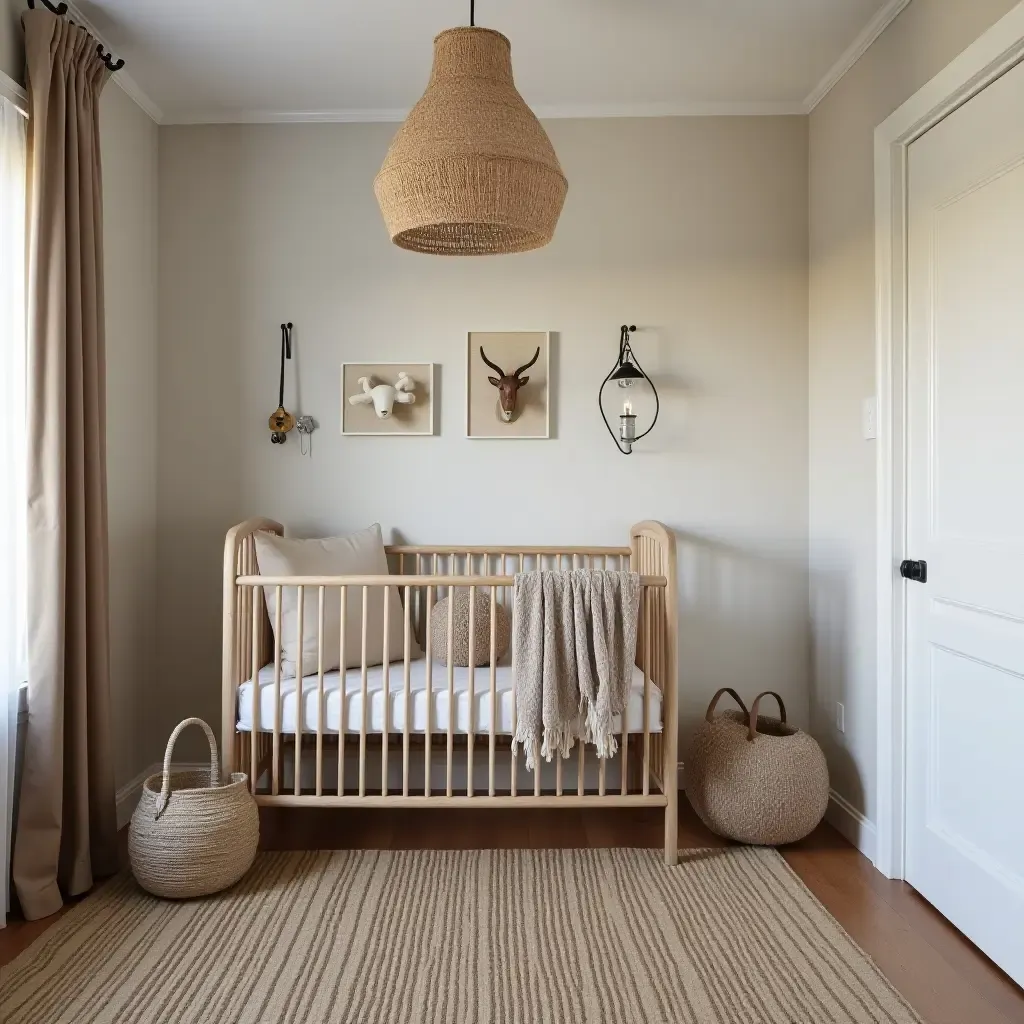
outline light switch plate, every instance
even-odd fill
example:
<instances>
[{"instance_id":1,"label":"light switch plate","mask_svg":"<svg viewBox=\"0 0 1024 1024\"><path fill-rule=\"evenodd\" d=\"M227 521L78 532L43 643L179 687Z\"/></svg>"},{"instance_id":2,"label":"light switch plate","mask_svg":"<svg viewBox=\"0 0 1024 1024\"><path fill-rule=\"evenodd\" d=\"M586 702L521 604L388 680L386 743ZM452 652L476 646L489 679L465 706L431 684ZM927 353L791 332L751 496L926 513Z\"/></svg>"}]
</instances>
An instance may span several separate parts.
<instances>
[{"instance_id":1,"label":"light switch plate","mask_svg":"<svg viewBox=\"0 0 1024 1024\"><path fill-rule=\"evenodd\" d=\"M841 733L845 733L845 706L841 703L837 702L836 707L836 728Z\"/></svg>"},{"instance_id":2,"label":"light switch plate","mask_svg":"<svg viewBox=\"0 0 1024 1024\"><path fill-rule=\"evenodd\" d=\"M863 436L865 440L873 440L877 439L877 400L873 397L863 399L862 412L862 426Z\"/></svg>"}]
</instances>

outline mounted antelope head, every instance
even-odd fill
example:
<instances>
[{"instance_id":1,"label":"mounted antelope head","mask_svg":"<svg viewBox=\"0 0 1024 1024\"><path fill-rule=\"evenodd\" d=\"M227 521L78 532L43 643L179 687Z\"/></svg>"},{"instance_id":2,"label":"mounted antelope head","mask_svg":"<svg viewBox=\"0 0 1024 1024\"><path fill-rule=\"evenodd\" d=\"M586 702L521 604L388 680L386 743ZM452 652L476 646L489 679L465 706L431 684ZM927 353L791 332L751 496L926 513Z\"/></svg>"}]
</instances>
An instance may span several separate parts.
<instances>
[{"instance_id":1,"label":"mounted antelope head","mask_svg":"<svg viewBox=\"0 0 1024 1024\"><path fill-rule=\"evenodd\" d=\"M387 419L392 415L394 404L415 404L416 398L414 393L415 383L404 371L399 373L397 382L394 386L383 384L373 386L373 378L363 377L359 378L359 383L363 389L362 393L348 398L351 405L372 404L378 419Z\"/></svg>"},{"instance_id":2,"label":"mounted antelope head","mask_svg":"<svg viewBox=\"0 0 1024 1024\"><path fill-rule=\"evenodd\" d=\"M481 345L480 350L481 358L485 364L496 372L499 376L488 376L489 382L499 390L499 412L501 419L505 422L511 422L516 411L518 393L519 389L527 385L531 378L521 376L523 372L531 367L538 361L540 354L539 346L533 358L526 364L520 367L513 374L506 374L501 367L489 360Z\"/></svg>"}]
</instances>

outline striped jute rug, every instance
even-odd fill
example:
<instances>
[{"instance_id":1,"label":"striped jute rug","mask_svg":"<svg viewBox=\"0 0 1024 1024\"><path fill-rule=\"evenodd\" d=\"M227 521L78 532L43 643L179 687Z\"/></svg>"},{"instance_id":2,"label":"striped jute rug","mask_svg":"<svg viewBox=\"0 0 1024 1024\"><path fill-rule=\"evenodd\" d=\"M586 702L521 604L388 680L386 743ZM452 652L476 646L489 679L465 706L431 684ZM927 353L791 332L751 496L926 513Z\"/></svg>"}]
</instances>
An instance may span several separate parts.
<instances>
[{"instance_id":1,"label":"striped jute rug","mask_svg":"<svg viewBox=\"0 0 1024 1024\"><path fill-rule=\"evenodd\" d=\"M664 868L659 850L278 853L262 855L249 877L226 895L185 904L164 903L144 895L129 877L117 879L67 914L31 948L0 973L0 1020L7 1024L171 1024L178 1021L229 1024L289 1024L415 1022L527 1024L586 1022L700 1024L846 1024L850 1022L905 1024L919 1019L773 851L737 849L686 852L678 869Z\"/></svg>"}]
</instances>

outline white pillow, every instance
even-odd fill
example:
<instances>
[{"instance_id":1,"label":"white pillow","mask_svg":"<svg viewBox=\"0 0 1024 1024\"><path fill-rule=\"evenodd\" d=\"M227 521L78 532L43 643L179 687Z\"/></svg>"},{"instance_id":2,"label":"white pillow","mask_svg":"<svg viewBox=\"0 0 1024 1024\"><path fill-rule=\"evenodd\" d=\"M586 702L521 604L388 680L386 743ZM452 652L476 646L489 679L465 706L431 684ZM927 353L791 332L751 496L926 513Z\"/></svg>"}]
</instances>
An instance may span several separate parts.
<instances>
[{"instance_id":1,"label":"white pillow","mask_svg":"<svg viewBox=\"0 0 1024 1024\"><path fill-rule=\"evenodd\" d=\"M388 575L389 569L379 524L375 524L364 531L345 537L307 540L284 538L265 532L256 533L255 542L260 574L267 576L309 576ZM298 589L294 586L282 588L281 644L283 675L294 678L298 659ZM340 587L325 587L323 640L324 672L340 668L341 610ZM318 632L319 594L317 586L307 586L304 591L302 658L302 676L318 672ZM345 669L362 665L362 586L350 586L347 591L345 638ZM367 588L367 666L382 665L384 641L384 587ZM389 588L389 661L404 659L404 612L398 587ZM276 625L276 587L266 586L264 592L272 628ZM410 635L410 658L418 658L422 652Z\"/></svg>"}]
</instances>

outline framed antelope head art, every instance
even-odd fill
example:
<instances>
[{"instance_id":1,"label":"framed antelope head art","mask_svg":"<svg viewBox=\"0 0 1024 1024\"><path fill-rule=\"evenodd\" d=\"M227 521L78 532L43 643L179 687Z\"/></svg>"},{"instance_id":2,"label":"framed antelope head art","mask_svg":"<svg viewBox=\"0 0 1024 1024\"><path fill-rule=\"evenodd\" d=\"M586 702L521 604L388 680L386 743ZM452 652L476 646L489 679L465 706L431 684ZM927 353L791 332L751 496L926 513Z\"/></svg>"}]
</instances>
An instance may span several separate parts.
<instances>
[{"instance_id":1,"label":"framed antelope head art","mask_svg":"<svg viewBox=\"0 0 1024 1024\"><path fill-rule=\"evenodd\" d=\"M550 437L550 332L469 332L468 341L467 434L469 438L507 439L546 439Z\"/></svg>"}]
</instances>

